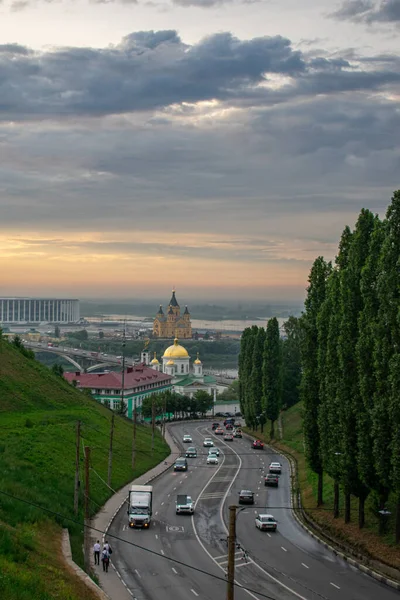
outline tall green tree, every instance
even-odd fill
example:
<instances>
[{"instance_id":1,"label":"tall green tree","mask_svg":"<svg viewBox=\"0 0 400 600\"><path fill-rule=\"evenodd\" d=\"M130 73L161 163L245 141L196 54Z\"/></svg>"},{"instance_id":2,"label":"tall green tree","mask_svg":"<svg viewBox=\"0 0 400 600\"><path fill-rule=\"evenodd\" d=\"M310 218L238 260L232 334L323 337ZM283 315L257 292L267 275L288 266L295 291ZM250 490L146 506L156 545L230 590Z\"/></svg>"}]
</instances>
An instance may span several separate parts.
<instances>
[{"instance_id":1,"label":"tall green tree","mask_svg":"<svg viewBox=\"0 0 400 600\"><path fill-rule=\"evenodd\" d=\"M314 261L308 280L307 296L305 302L305 310L302 317L302 330L303 330L301 351L302 367L301 395L304 405L304 413L303 426L306 456L308 463L313 471L318 475L318 495L317 502L320 506L323 502L323 467L320 450L320 440L318 424L318 410L320 403L320 378L318 370L318 314L325 299L327 278L332 267L321 256Z\"/></svg>"},{"instance_id":2,"label":"tall green tree","mask_svg":"<svg viewBox=\"0 0 400 600\"><path fill-rule=\"evenodd\" d=\"M382 506L386 500L386 497L393 483L392 467L393 463L393 445L397 438L396 425L390 419L388 398L393 397L391 382L394 376L390 366L397 363L391 361L398 352L400 347L400 219L400 189L394 193L386 214L385 227L385 236L378 265L379 271L377 286L379 304L374 352L376 383L376 391L374 399L373 422L374 450L375 463L378 476L386 491L381 500ZM388 445L388 440L392 440L392 444ZM397 523L396 528L400 527Z\"/></svg>"},{"instance_id":3,"label":"tall green tree","mask_svg":"<svg viewBox=\"0 0 400 600\"><path fill-rule=\"evenodd\" d=\"M283 326L286 338L282 341L282 406L288 408L296 404L300 399L301 367L301 330L300 319L291 315Z\"/></svg>"},{"instance_id":4,"label":"tall green tree","mask_svg":"<svg viewBox=\"0 0 400 600\"><path fill-rule=\"evenodd\" d=\"M391 454L392 480L393 486L396 496L396 516L395 535L396 543L400 543L400 352L397 352L392 358L390 362L390 374L389 378L391 387L390 401L389 406L389 414L393 431L391 445Z\"/></svg>"},{"instance_id":5,"label":"tall green tree","mask_svg":"<svg viewBox=\"0 0 400 600\"><path fill-rule=\"evenodd\" d=\"M254 413L256 417L260 417L262 410L263 382L263 361L264 347L266 335L265 329L263 327L259 327L257 333L254 333L254 342L252 358L252 366L249 385L249 403L254 409Z\"/></svg>"},{"instance_id":6,"label":"tall green tree","mask_svg":"<svg viewBox=\"0 0 400 600\"><path fill-rule=\"evenodd\" d=\"M268 321L267 326L264 346L263 365L263 407L265 415L271 422L270 438L274 439L275 432L274 429L275 423L278 418L281 407L282 395L282 361L281 344L278 320L274 317Z\"/></svg>"},{"instance_id":7,"label":"tall green tree","mask_svg":"<svg viewBox=\"0 0 400 600\"><path fill-rule=\"evenodd\" d=\"M240 407L242 414L246 417L248 413L247 406L246 390L247 384L246 358L248 354L250 342L251 334L251 328L246 328L243 332L241 338L240 347L240 351L238 359L238 368L239 390L239 399Z\"/></svg>"},{"instance_id":8,"label":"tall green tree","mask_svg":"<svg viewBox=\"0 0 400 600\"><path fill-rule=\"evenodd\" d=\"M357 344L359 335L358 324L359 316L363 307L363 300L361 292L361 274L368 257L371 238L374 227L374 216L370 211L363 209L360 214L355 228L350 238L346 229L344 235L350 240L345 249L346 255L340 270L341 290L340 324L338 331L339 384L340 410L338 417L342 438L342 481L345 497L345 523L349 522L351 517L350 502L352 494L359 498L359 524L361 528L364 524L364 510L365 500L369 492L368 487L360 480L355 452L358 440L357 431L357 423L362 420L362 412L364 408L359 390L359 379L357 367Z\"/></svg>"}]
</instances>

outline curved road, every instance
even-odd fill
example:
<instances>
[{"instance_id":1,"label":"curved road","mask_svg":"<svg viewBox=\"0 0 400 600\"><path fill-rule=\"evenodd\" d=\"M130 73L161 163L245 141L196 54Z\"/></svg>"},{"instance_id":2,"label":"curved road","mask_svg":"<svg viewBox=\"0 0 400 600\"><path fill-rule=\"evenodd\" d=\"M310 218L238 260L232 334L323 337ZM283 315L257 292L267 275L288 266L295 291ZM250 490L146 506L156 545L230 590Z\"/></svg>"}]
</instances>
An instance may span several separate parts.
<instances>
[{"instance_id":1,"label":"curved road","mask_svg":"<svg viewBox=\"0 0 400 600\"><path fill-rule=\"evenodd\" d=\"M236 553L236 575L235 599L240 600L271 598L275 600L376 600L393 600L398 598L398 592L381 584L334 555L307 534L294 519L290 507L290 475L287 461L267 448L262 451L254 451L248 439L238 439L227 443L211 432L211 423L177 423L171 426L171 432L179 443L185 433L191 434L198 451L198 459L189 459L188 473L175 473L170 470L153 482L153 521L149 530L128 530L126 507L122 507L112 524L110 533L146 549L139 549L120 541L114 540L113 561L132 595L139 600L165 600L183 600L199 597L211 600L224 598L226 594L225 570L227 563L227 531L228 505L237 503L240 489L252 489L256 495L256 506L249 506L237 515L237 541L240 546ZM255 528L254 521L258 506L260 512L272 512L278 521L278 531L274 533L261 532ZM263 476L270 462L275 460L282 462L283 468L279 488L266 488L263 484ZM177 493L186 493L196 500L196 510L193 517L175 514L175 501ZM208 450L202 446L204 437L212 437L215 445L221 449L219 466L206 466Z\"/></svg>"}]
</instances>

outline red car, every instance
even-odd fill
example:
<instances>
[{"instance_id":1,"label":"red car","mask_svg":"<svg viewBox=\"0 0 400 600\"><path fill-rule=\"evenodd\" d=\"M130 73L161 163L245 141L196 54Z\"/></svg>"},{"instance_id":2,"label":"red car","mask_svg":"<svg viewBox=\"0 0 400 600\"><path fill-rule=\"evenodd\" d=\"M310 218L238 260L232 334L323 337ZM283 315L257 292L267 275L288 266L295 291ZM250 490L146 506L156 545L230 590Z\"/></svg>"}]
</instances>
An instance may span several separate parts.
<instances>
[{"instance_id":1,"label":"red car","mask_svg":"<svg viewBox=\"0 0 400 600\"><path fill-rule=\"evenodd\" d=\"M264 446L263 442L259 440L255 440L252 445L253 450L254 449L258 449L263 450Z\"/></svg>"},{"instance_id":2,"label":"red car","mask_svg":"<svg viewBox=\"0 0 400 600\"><path fill-rule=\"evenodd\" d=\"M233 430L233 425L228 423L225 427L225 428L228 432L228 430Z\"/></svg>"}]
</instances>

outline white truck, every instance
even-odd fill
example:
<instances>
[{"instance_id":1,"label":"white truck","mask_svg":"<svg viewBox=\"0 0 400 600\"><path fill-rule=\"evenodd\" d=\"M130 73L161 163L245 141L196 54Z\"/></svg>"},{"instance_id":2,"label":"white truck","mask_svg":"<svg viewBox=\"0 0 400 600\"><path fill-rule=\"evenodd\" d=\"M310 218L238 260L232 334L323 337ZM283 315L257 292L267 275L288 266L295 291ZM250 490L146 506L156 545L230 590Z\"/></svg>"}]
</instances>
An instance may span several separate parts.
<instances>
[{"instance_id":1,"label":"white truck","mask_svg":"<svg viewBox=\"0 0 400 600\"><path fill-rule=\"evenodd\" d=\"M129 492L128 505L128 511L129 527L132 528L138 527L149 528L152 514L152 498L153 490L152 486L132 485Z\"/></svg>"},{"instance_id":2,"label":"white truck","mask_svg":"<svg viewBox=\"0 0 400 600\"><path fill-rule=\"evenodd\" d=\"M177 496L176 505L176 514L193 514L194 512L194 503L191 497L187 495L179 495Z\"/></svg>"}]
</instances>

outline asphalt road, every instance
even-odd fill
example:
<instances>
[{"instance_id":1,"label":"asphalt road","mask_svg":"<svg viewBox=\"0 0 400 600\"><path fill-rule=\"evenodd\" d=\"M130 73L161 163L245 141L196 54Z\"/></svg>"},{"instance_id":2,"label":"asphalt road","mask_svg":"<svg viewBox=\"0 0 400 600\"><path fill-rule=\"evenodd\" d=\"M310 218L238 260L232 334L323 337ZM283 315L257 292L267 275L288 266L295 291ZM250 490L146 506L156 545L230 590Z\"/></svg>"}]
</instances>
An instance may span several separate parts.
<instances>
[{"instance_id":1,"label":"asphalt road","mask_svg":"<svg viewBox=\"0 0 400 600\"><path fill-rule=\"evenodd\" d=\"M297 524L290 509L290 489L289 466L286 460L267 449L254 451L248 439L236 439L232 442L227 442L211 433L210 423L173 424L170 431L179 442L185 433L190 433L198 450L198 459L188 459L189 469L187 473L167 472L153 483L153 521L149 530L128 530L126 508L121 508L109 532L146 549L139 549L119 541L114 541L113 561L128 587L138 600L186 600L195 596L212 600L225 598L226 592L225 571L227 563L227 524L228 506L237 503L240 489L250 489L256 493L256 506L249 506L237 515L237 542L242 547L235 552L236 578L235 599L240 600L271 598L275 600L318 600L393 600L399 597L398 592L379 583L335 556L312 538ZM177 493L187 493L197 501L194 517L175 514L175 501ZM278 521L278 531L274 533L262 532L255 528L254 520L257 512L271 512ZM278 488L266 488L263 484L263 476L273 460L283 463L283 470ZM204 437L211 437L222 452L218 466L206 466L207 449L202 446Z\"/></svg>"}]
</instances>

